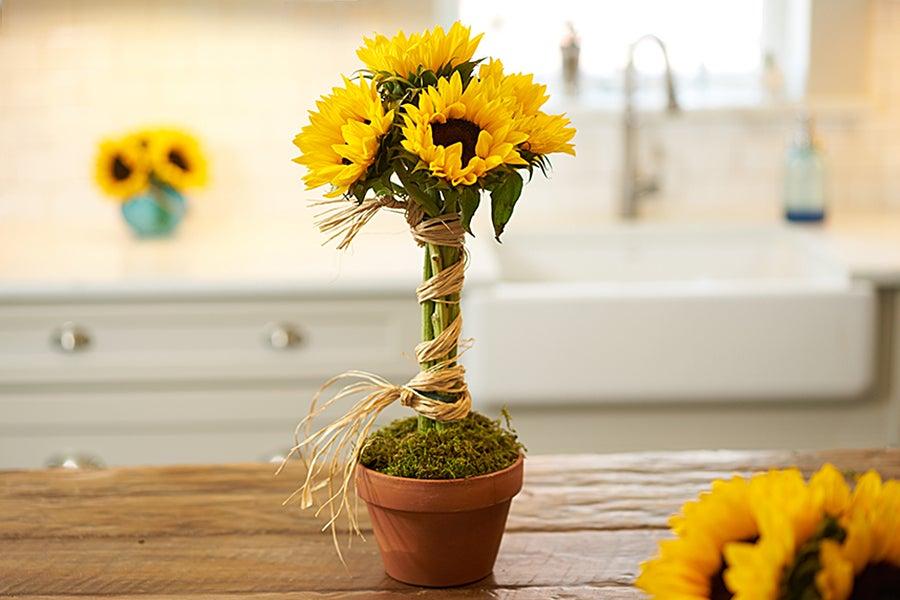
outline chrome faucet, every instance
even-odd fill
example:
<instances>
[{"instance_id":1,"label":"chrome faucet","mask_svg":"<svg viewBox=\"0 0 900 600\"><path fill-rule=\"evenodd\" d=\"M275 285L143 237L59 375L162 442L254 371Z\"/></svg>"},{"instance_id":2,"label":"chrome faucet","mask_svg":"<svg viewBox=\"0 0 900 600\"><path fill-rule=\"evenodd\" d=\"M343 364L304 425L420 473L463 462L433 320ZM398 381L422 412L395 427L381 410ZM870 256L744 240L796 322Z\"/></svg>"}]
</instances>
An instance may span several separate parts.
<instances>
[{"instance_id":1,"label":"chrome faucet","mask_svg":"<svg viewBox=\"0 0 900 600\"><path fill-rule=\"evenodd\" d=\"M618 215L626 219L635 219L638 215L638 202L641 197L657 192L660 188L657 176L646 177L641 175L638 163L637 138L638 127L634 96L637 85L637 72L634 63L634 56L636 48L645 41L655 42L662 52L665 64L665 81L667 97L667 112L676 113L680 110L676 96L673 76L666 46L660 38L654 35L645 35L629 46L624 77L623 156L621 199Z\"/></svg>"}]
</instances>

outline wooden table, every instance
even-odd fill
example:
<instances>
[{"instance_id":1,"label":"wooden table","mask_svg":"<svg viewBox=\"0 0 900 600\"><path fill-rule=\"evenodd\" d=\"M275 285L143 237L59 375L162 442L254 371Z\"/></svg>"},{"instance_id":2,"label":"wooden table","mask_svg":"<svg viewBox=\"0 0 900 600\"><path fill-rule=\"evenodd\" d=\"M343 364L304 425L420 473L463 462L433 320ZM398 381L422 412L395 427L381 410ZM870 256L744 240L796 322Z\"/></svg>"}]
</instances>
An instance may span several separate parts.
<instances>
[{"instance_id":1,"label":"wooden table","mask_svg":"<svg viewBox=\"0 0 900 600\"><path fill-rule=\"evenodd\" d=\"M514 502L494 575L476 585L452 590L422 590L397 583L383 574L375 540L354 540L346 571L335 557L330 537L320 532L310 513L280 507L300 467L275 480L272 466L265 464L187 467L123 468L82 472L62 470L0 473L0 595L51 598L98 595L109 599L189 597L198 600L221 598L268 600L279 598L513 598L518 599L575 598L636 599L642 596L631 587L641 561L654 553L657 540L665 536L666 517L717 477L794 464L808 473L829 460L840 468L859 472L874 467L887 477L900 477L900 450L805 452L709 452L531 457L526 461L526 486Z\"/></svg>"}]
</instances>

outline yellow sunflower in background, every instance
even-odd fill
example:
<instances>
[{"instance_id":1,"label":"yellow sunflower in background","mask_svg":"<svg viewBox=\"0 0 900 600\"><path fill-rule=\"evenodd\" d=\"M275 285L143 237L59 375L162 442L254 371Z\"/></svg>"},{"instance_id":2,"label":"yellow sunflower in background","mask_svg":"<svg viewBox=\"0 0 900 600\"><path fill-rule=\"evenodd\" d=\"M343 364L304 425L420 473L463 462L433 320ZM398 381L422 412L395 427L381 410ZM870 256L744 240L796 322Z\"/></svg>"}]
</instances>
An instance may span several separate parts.
<instances>
[{"instance_id":1,"label":"yellow sunflower in background","mask_svg":"<svg viewBox=\"0 0 900 600\"><path fill-rule=\"evenodd\" d=\"M730 597L723 582L724 563L722 556L723 549L727 543L754 540L758 533L750 501L749 484L746 479L735 477L727 481L720 480L713 482L710 491L702 493L698 500L686 503L680 514L672 517L669 523L677 538L661 542L658 556L642 564L642 571L635 584L655 600L704 600Z\"/></svg>"},{"instance_id":2,"label":"yellow sunflower in background","mask_svg":"<svg viewBox=\"0 0 900 600\"><path fill-rule=\"evenodd\" d=\"M136 146L145 152L150 152L150 147L159 132L155 129L143 129L141 130L135 131L125 136L125 141Z\"/></svg>"},{"instance_id":3,"label":"yellow sunflower in background","mask_svg":"<svg viewBox=\"0 0 900 600\"><path fill-rule=\"evenodd\" d=\"M822 542L819 553L821 569L816 576L816 587L823 600L848 600L852 598L900 598L900 481L882 482L878 473L871 471L862 476L857 484L847 513L840 523L847 534L843 542L828 540Z\"/></svg>"},{"instance_id":4,"label":"yellow sunflower in background","mask_svg":"<svg viewBox=\"0 0 900 600\"><path fill-rule=\"evenodd\" d=\"M151 159L152 168L155 176L164 182L179 190L190 187L202 186L206 181L207 175L206 162L196 139L192 136L180 131L168 129L162 129L153 131L145 131L134 135L140 144L146 142Z\"/></svg>"},{"instance_id":5,"label":"yellow sunflower in background","mask_svg":"<svg viewBox=\"0 0 900 600\"><path fill-rule=\"evenodd\" d=\"M531 74L504 74L502 62L495 59L481 65L479 69L479 78L487 84L496 88L498 94L512 99L513 107L513 117L516 121L516 128L528 135L528 139L523 147L530 152L541 155L559 152L575 155L574 145L570 143L575 134L575 129L571 125L571 121L563 114L558 115L548 114L540 110L549 98L545 85L535 83Z\"/></svg>"},{"instance_id":6,"label":"yellow sunflower in background","mask_svg":"<svg viewBox=\"0 0 900 600\"><path fill-rule=\"evenodd\" d=\"M449 80L441 77L436 87L431 87L419 95L418 105L404 105L402 146L421 160L434 176L447 180L453 185L471 185L492 169L504 164L517 165L525 164L515 147L528 139L526 134L517 130L507 102L491 88L473 78L464 90L460 75L456 71Z\"/></svg>"},{"instance_id":7,"label":"yellow sunflower in background","mask_svg":"<svg viewBox=\"0 0 900 600\"><path fill-rule=\"evenodd\" d=\"M294 139L294 144L300 149L301 155L293 160L307 168L307 174L303 177L308 189L330 184L334 189L326 197L336 197L346 193L351 185L363 176L376 157L381 137L390 129L394 116L394 111L385 112L375 85L361 79L356 83L344 77L344 87L333 89L331 94L322 97L316 102L317 110L309 111L310 121Z\"/></svg>"},{"instance_id":8,"label":"yellow sunflower in background","mask_svg":"<svg viewBox=\"0 0 900 600\"><path fill-rule=\"evenodd\" d=\"M117 141L107 140L101 142L95 164L95 179L100 188L109 195L123 200L135 195L142 191L148 185L149 165L145 155L139 146L128 140Z\"/></svg>"},{"instance_id":9,"label":"yellow sunflower in background","mask_svg":"<svg viewBox=\"0 0 900 600\"><path fill-rule=\"evenodd\" d=\"M441 27L418 34L407 35L401 31L392 38L379 34L372 38L364 38L364 45L357 50L357 55L367 68L373 71L385 71L408 77L419 69L430 70L436 73L445 67L452 67L471 60L483 35L483 33L471 38L471 29L456 21L447 32Z\"/></svg>"}]
</instances>

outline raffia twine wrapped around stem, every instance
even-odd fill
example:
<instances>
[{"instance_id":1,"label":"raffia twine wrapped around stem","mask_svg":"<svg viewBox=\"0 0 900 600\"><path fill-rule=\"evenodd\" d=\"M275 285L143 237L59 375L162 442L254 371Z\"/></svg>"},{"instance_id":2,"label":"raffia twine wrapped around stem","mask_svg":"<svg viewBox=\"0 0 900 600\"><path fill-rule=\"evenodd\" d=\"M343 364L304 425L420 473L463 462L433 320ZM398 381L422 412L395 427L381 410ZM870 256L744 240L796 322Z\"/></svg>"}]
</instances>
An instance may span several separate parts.
<instances>
[{"instance_id":1,"label":"raffia twine wrapped around stem","mask_svg":"<svg viewBox=\"0 0 900 600\"><path fill-rule=\"evenodd\" d=\"M275 473L280 473L292 456L298 456L306 467L306 474L300 485L282 504L298 503L303 510L318 505L316 517L326 511L328 518L322 529L330 529L338 557L344 561L337 538L336 522L342 514L346 514L351 540L353 534L360 535L354 486L354 472L365 443L382 411L397 401L434 421L450 421L464 418L470 413L472 400L465 379L465 368L456 362L455 351L462 352L470 346L471 341L460 341L462 317L459 313L434 339L420 342L414 350L419 364L433 363L404 384L396 385L375 374L356 370L347 371L325 382L312 399L309 411L294 430L294 445ZM317 225L323 233L330 234L328 241L341 238L337 248L347 248L357 233L383 208L404 211L412 236L421 247L427 244L464 249L464 232L458 213L427 218L417 204L388 197L378 197L348 206L346 200L329 200L317 204L330 207L318 216ZM436 273L415 290L419 303L432 302L447 303L450 296L457 298L463 287L466 257L465 251L462 259ZM351 398L358 399L344 415L325 427L312 431L312 422L331 406ZM325 401L320 400L326 392L341 381L347 384ZM431 395L457 398L451 403L435 399ZM315 495L323 489L327 498L317 503Z\"/></svg>"}]
</instances>

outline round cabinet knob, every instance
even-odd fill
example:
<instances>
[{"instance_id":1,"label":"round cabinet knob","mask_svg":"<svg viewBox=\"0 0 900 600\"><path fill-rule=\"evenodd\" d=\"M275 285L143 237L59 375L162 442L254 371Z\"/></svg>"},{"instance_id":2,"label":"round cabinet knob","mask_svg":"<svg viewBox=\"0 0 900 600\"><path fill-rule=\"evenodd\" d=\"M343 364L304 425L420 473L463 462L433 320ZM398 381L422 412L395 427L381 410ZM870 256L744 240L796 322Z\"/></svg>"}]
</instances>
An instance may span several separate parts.
<instances>
[{"instance_id":1,"label":"round cabinet knob","mask_svg":"<svg viewBox=\"0 0 900 600\"><path fill-rule=\"evenodd\" d=\"M289 323L270 324L266 329L265 338L266 342L271 349L280 351L285 350L294 349L302 345L303 339L297 327Z\"/></svg>"},{"instance_id":2,"label":"round cabinet knob","mask_svg":"<svg viewBox=\"0 0 900 600\"><path fill-rule=\"evenodd\" d=\"M75 470L95 470L105 468L105 463L99 456L87 453L61 453L51 456L45 463L45 467L50 468L59 468Z\"/></svg>"},{"instance_id":3,"label":"round cabinet knob","mask_svg":"<svg viewBox=\"0 0 900 600\"><path fill-rule=\"evenodd\" d=\"M85 350L91 345L91 338L86 329L72 322L66 322L52 333L52 344L59 350L66 353L72 353Z\"/></svg>"}]
</instances>

